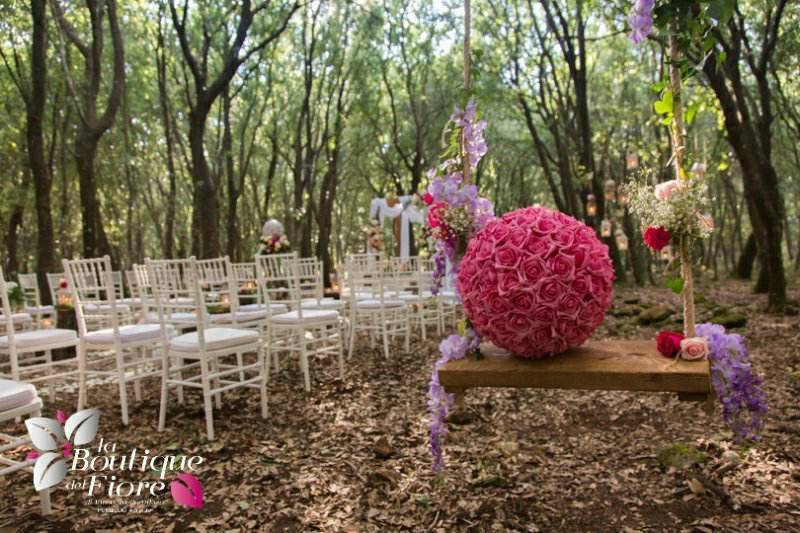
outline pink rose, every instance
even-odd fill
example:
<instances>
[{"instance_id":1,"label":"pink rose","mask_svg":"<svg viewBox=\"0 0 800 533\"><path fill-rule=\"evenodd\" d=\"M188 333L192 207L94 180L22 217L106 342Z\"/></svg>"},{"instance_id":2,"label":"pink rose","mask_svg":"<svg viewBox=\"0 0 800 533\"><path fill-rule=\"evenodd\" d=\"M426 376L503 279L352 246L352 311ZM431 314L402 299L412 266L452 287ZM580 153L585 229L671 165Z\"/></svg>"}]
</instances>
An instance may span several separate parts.
<instances>
[{"instance_id":1,"label":"pink rose","mask_svg":"<svg viewBox=\"0 0 800 533\"><path fill-rule=\"evenodd\" d=\"M573 293L568 293L562 297L559 304L559 311L570 316L576 316L582 304L581 298Z\"/></svg>"},{"instance_id":2,"label":"pink rose","mask_svg":"<svg viewBox=\"0 0 800 533\"><path fill-rule=\"evenodd\" d=\"M510 231L508 227L504 225L500 224L494 224L491 229L491 235L498 244L502 244L509 237Z\"/></svg>"},{"instance_id":3,"label":"pink rose","mask_svg":"<svg viewBox=\"0 0 800 533\"><path fill-rule=\"evenodd\" d=\"M680 343L681 355L682 359L691 361L704 359L708 356L709 348L707 339L703 337L684 338Z\"/></svg>"},{"instance_id":4,"label":"pink rose","mask_svg":"<svg viewBox=\"0 0 800 533\"><path fill-rule=\"evenodd\" d=\"M498 294L502 296L506 296L520 287L520 283L517 277L515 272L508 272L503 275L499 276L499 282L497 286Z\"/></svg>"},{"instance_id":5,"label":"pink rose","mask_svg":"<svg viewBox=\"0 0 800 533\"><path fill-rule=\"evenodd\" d=\"M559 297L562 291L560 284L556 281L552 279L547 279L540 282L538 286L538 298L539 302L544 304L551 303L555 303Z\"/></svg>"},{"instance_id":6,"label":"pink rose","mask_svg":"<svg viewBox=\"0 0 800 533\"><path fill-rule=\"evenodd\" d=\"M575 276L571 283L572 289L576 294L580 294L582 295L591 292L591 281L589 276L579 274Z\"/></svg>"},{"instance_id":7,"label":"pink rose","mask_svg":"<svg viewBox=\"0 0 800 533\"><path fill-rule=\"evenodd\" d=\"M574 232L566 229L562 229L549 235L550 240L556 245L562 248L567 248L572 245L575 240L575 236Z\"/></svg>"},{"instance_id":8,"label":"pink rose","mask_svg":"<svg viewBox=\"0 0 800 533\"><path fill-rule=\"evenodd\" d=\"M495 251L495 247L491 240L484 238L480 238L477 242L477 246L475 256L476 259L480 261L486 261L492 258Z\"/></svg>"},{"instance_id":9,"label":"pink rose","mask_svg":"<svg viewBox=\"0 0 800 533\"><path fill-rule=\"evenodd\" d=\"M517 333L517 334L522 333L523 334L529 330L531 326L531 322L527 315L517 312L510 312L508 319L508 323L511 329Z\"/></svg>"},{"instance_id":10,"label":"pink rose","mask_svg":"<svg viewBox=\"0 0 800 533\"><path fill-rule=\"evenodd\" d=\"M533 314L533 317L536 322L549 325L553 323L556 315L554 310L550 307L545 305L538 305Z\"/></svg>"},{"instance_id":11,"label":"pink rose","mask_svg":"<svg viewBox=\"0 0 800 533\"><path fill-rule=\"evenodd\" d=\"M532 294L526 291L517 291L511 298L510 303L513 308L519 311L531 311L534 307L534 298Z\"/></svg>"},{"instance_id":12,"label":"pink rose","mask_svg":"<svg viewBox=\"0 0 800 533\"><path fill-rule=\"evenodd\" d=\"M561 279L567 281L571 280L574 274L574 260L568 256L564 255L557 255L549 260L548 260L547 265L551 273Z\"/></svg>"},{"instance_id":13,"label":"pink rose","mask_svg":"<svg viewBox=\"0 0 800 533\"><path fill-rule=\"evenodd\" d=\"M492 314L499 315L507 312L509 309L505 299L499 296L491 295L486 301L489 310Z\"/></svg>"},{"instance_id":14,"label":"pink rose","mask_svg":"<svg viewBox=\"0 0 800 533\"><path fill-rule=\"evenodd\" d=\"M518 249L523 248L528 238L528 232L524 231L516 231L511 233L508 237L508 242L509 242Z\"/></svg>"},{"instance_id":15,"label":"pink rose","mask_svg":"<svg viewBox=\"0 0 800 533\"><path fill-rule=\"evenodd\" d=\"M520 257L519 251L514 247L510 245L506 245L496 249L495 255L495 263L496 267L500 268L513 269L517 267Z\"/></svg>"},{"instance_id":16,"label":"pink rose","mask_svg":"<svg viewBox=\"0 0 800 533\"><path fill-rule=\"evenodd\" d=\"M544 276L545 272L545 263L540 258L533 256L524 259L521 264L521 269L524 274L528 282L536 282Z\"/></svg>"},{"instance_id":17,"label":"pink rose","mask_svg":"<svg viewBox=\"0 0 800 533\"><path fill-rule=\"evenodd\" d=\"M530 239L528 240L526 248L530 254L543 258L543 259L548 257L553 249L553 245L548 239L532 235Z\"/></svg>"},{"instance_id":18,"label":"pink rose","mask_svg":"<svg viewBox=\"0 0 800 533\"><path fill-rule=\"evenodd\" d=\"M558 227L556 223L552 218L546 217L540 217L536 222L534 226L534 231L538 233L543 235L547 235L557 230Z\"/></svg>"},{"instance_id":19,"label":"pink rose","mask_svg":"<svg viewBox=\"0 0 800 533\"><path fill-rule=\"evenodd\" d=\"M671 180L656 185L654 193L658 200L665 201L669 199L673 194L679 190L682 186L678 180Z\"/></svg>"}]
</instances>

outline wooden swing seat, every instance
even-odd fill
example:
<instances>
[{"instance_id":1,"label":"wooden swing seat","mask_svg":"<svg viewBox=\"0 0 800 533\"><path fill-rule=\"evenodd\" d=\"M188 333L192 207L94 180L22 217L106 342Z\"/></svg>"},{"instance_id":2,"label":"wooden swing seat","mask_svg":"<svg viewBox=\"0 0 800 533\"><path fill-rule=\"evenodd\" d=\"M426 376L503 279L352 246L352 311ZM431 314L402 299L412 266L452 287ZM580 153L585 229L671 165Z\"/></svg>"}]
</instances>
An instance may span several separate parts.
<instances>
[{"instance_id":1,"label":"wooden swing seat","mask_svg":"<svg viewBox=\"0 0 800 533\"><path fill-rule=\"evenodd\" d=\"M540 360L529 360L513 357L491 344L483 344L480 349L484 357L480 359L473 357L450 361L439 370L439 380L447 392L455 394L460 404L467 389L479 387L502 388L525 388L611 390L677 393L680 400L706 402L708 406L711 390L709 360L696 361L670 360L658 354L655 341L599 341L590 343L554 357Z\"/></svg>"}]
</instances>

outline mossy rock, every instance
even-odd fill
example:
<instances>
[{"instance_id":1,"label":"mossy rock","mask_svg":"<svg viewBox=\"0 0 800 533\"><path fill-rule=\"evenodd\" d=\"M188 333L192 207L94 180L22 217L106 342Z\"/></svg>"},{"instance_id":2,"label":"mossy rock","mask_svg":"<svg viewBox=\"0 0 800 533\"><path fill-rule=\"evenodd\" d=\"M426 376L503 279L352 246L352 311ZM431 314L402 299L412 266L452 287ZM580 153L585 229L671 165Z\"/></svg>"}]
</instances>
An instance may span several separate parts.
<instances>
[{"instance_id":1,"label":"mossy rock","mask_svg":"<svg viewBox=\"0 0 800 533\"><path fill-rule=\"evenodd\" d=\"M747 322L747 317L743 313L735 311L727 311L715 315L711 320L715 323L721 325L728 329L740 328L746 326Z\"/></svg>"},{"instance_id":2,"label":"mossy rock","mask_svg":"<svg viewBox=\"0 0 800 533\"><path fill-rule=\"evenodd\" d=\"M628 317L637 316L641 312L641 308L631 305L625 305L627 306L615 307L610 310L610 314L615 317Z\"/></svg>"},{"instance_id":3,"label":"mossy rock","mask_svg":"<svg viewBox=\"0 0 800 533\"><path fill-rule=\"evenodd\" d=\"M672 316L673 312L671 309L663 306L655 306L644 310L639 313L637 320L640 324L645 325L657 323L665 320Z\"/></svg>"},{"instance_id":4,"label":"mossy rock","mask_svg":"<svg viewBox=\"0 0 800 533\"><path fill-rule=\"evenodd\" d=\"M697 464L707 461L707 456L696 448L688 444L680 442L676 442L662 447L657 451L657 458L660 464L666 468L673 467L679 469L685 469Z\"/></svg>"}]
</instances>

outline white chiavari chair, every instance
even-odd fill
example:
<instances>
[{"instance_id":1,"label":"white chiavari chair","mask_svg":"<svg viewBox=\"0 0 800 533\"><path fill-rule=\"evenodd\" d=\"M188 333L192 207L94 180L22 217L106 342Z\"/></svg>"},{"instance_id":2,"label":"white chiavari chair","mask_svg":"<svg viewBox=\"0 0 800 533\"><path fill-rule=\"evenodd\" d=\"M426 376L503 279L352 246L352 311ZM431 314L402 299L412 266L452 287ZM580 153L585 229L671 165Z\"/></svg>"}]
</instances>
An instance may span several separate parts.
<instances>
[{"instance_id":1,"label":"white chiavari chair","mask_svg":"<svg viewBox=\"0 0 800 533\"><path fill-rule=\"evenodd\" d=\"M440 299L432 293L432 264L430 260L418 257L410 257L405 260L404 268L398 269L398 264L394 263L395 272L400 275L400 285L411 291L398 293L397 298L406 302L410 305L410 310L413 324L419 327L423 341L427 339L427 332L428 326L435 326L439 337L442 333L442 323L441 319L442 305Z\"/></svg>"},{"instance_id":2,"label":"white chiavari chair","mask_svg":"<svg viewBox=\"0 0 800 533\"><path fill-rule=\"evenodd\" d=\"M409 351L410 332L408 304L395 296L401 292L400 282L387 262L380 262L368 266L364 263L347 262L346 269L351 291L348 304L350 311L350 330L349 357L352 357L357 333L361 331L369 334L372 345L376 335L381 338L385 357L389 358L389 341L391 337L405 336L405 350ZM373 298L363 299L358 297L362 294L372 294Z\"/></svg>"},{"instance_id":3,"label":"white chiavari chair","mask_svg":"<svg viewBox=\"0 0 800 533\"><path fill-rule=\"evenodd\" d=\"M0 379L0 424L18 420L23 417L41 417L42 402L37 393L36 389L33 385L12 380ZM25 469L33 472L34 460L15 460L2 454L31 444L31 440L28 436L18 437L4 433L0 433L0 476L10 474ZM50 488L39 492L42 515L51 513Z\"/></svg>"},{"instance_id":4,"label":"white chiavari chair","mask_svg":"<svg viewBox=\"0 0 800 533\"><path fill-rule=\"evenodd\" d=\"M110 259L107 255L101 258L62 260L75 308L82 349L86 355L85 376L106 376L117 382L123 424L127 426L129 419L127 385L132 382L136 400L141 401L141 380L150 376L159 375L161 359L153 350L158 347L161 336L161 328L156 324L133 324L129 306L117 302ZM85 380L80 386L85 389ZM113 361L113 369L109 363Z\"/></svg>"},{"instance_id":5,"label":"white chiavari chair","mask_svg":"<svg viewBox=\"0 0 800 533\"><path fill-rule=\"evenodd\" d=\"M344 377L342 332L339 312L334 309L303 309L300 287L298 265L296 254L289 254L256 255L257 281L263 300L268 304L277 299L293 310L287 312L270 315L267 333L268 361L274 354L285 351L298 356L305 390L310 391L309 355L332 355L338 358L339 376Z\"/></svg>"},{"instance_id":6,"label":"white chiavari chair","mask_svg":"<svg viewBox=\"0 0 800 533\"><path fill-rule=\"evenodd\" d=\"M146 260L153 295L157 307L162 335L162 373L161 402L159 414L159 432L165 428L169 388L178 388L180 402L183 387L198 388L202 390L206 421L206 432L209 440L214 440L214 432L212 396L218 409L222 408L221 396L223 392L242 387L259 389L262 419L267 417L267 390L268 370L264 360L264 346L261 336L255 330L212 326L209 321L206 298L201 287L201 275L197 260L191 258L186 260ZM195 331L170 338L171 323L167 321L170 316L183 316L197 327ZM254 362L244 362L244 354L257 353ZM228 362L234 355L235 363Z\"/></svg>"},{"instance_id":7,"label":"white chiavari chair","mask_svg":"<svg viewBox=\"0 0 800 533\"><path fill-rule=\"evenodd\" d=\"M23 294L25 302L24 312L29 314L33 317L36 327L50 327L54 325L55 321L55 310L53 305L42 305L38 281L36 274L19 274L18 279L20 288Z\"/></svg>"},{"instance_id":8,"label":"white chiavari chair","mask_svg":"<svg viewBox=\"0 0 800 533\"><path fill-rule=\"evenodd\" d=\"M221 258L198 260L196 262L201 290L212 313L209 314L209 323L216 325L237 328L255 328L262 332L267 327L267 319L270 313L268 308L248 309L241 309L239 299L239 287L229 258L226 256Z\"/></svg>"},{"instance_id":9,"label":"white chiavari chair","mask_svg":"<svg viewBox=\"0 0 800 533\"><path fill-rule=\"evenodd\" d=\"M0 296L7 334L0 336L0 376L29 383L48 383L51 397L55 394L54 382L77 376L80 383L84 380L81 373L84 360L77 333L73 330L52 328L27 330L19 332L15 331L10 318L11 314L2 269L0 269ZM66 359L53 361L52 350L75 347L76 356ZM78 409L82 408L85 397L79 394Z\"/></svg>"}]
</instances>

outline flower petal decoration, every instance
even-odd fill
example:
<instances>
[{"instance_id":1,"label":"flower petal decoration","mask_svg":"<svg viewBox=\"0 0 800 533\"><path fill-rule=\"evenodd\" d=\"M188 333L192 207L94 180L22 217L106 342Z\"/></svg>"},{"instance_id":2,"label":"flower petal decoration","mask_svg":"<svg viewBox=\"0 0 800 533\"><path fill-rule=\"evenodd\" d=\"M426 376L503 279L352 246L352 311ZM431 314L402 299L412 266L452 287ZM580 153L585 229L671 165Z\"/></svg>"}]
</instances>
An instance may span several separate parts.
<instances>
[{"instance_id":1,"label":"flower petal decoration","mask_svg":"<svg viewBox=\"0 0 800 533\"><path fill-rule=\"evenodd\" d=\"M470 241L459 270L458 289L462 296L465 312L477 333L518 357L539 358L555 355L582 344L602 321L611 301L614 274L607 246L600 241L593 229L565 214L540 207L531 207L513 211L491 221Z\"/></svg>"},{"instance_id":2,"label":"flower petal decoration","mask_svg":"<svg viewBox=\"0 0 800 533\"><path fill-rule=\"evenodd\" d=\"M170 483L170 492L176 504L199 509L203 507L204 500L202 484L194 475L186 473L179 473L177 478Z\"/></svg>"}]
</instances>

